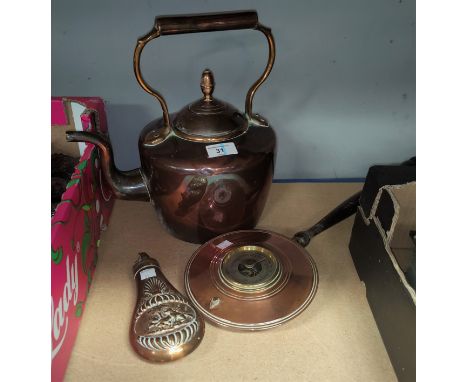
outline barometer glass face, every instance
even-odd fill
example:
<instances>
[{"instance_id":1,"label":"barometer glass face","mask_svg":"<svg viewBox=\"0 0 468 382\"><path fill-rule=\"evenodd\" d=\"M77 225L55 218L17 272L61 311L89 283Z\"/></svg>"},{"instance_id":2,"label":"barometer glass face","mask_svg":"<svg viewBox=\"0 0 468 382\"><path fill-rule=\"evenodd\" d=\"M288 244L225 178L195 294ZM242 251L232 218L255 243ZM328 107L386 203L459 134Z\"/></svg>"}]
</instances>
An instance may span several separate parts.
<instances>
[{"instance_id":1,"label":"barometer glass face","mask_svg":"<svg viewBox=\"0 0 468 382\"><path fill-rule=\"evenodd\" d=\"M236 290L250 292L255 292L266 289L277 282L282 272L281 264L273 253L267 249L256 245L248 245L235 248L226 253L222 261L220 268L220 278L226 285Z\"/></svg>"}]
</instances>

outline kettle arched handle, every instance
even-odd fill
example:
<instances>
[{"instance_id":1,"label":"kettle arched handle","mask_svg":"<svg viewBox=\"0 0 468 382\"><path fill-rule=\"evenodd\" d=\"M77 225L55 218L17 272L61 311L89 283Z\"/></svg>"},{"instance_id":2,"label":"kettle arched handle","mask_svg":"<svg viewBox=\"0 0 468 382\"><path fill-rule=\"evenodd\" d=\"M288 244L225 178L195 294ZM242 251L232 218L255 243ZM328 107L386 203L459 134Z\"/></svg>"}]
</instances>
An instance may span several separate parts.
<instances>
[{"instance_id":1,"label":"kettle arched handle","mask_svg":"<svg viewBox=\"0 0 468 382\"><path fill-rule=\"evenodd\" d=\"M249 119L259 121L252 115L252 106L254 94L262 83L266 80L272 69L275 59L275 44L271 29L259 23L258 16L256 11L238 11L236 12L208 13L191 15L164 16L156 17L154 27L150 32L138 39L134 54L134 70L137 81L144 90L156 98L159 102L163 111L163 120L165 126L171 126L167 104L163 96L148 84L142 77L140 66L140 58L142 50L149 41L164 35L218 31L246 29L253 29L262 32L267 38L269 49L269 56L267 65L264 71L257 81L250 87L247 93L245 103L245 112Z\"/></svg>"}]
</instances>

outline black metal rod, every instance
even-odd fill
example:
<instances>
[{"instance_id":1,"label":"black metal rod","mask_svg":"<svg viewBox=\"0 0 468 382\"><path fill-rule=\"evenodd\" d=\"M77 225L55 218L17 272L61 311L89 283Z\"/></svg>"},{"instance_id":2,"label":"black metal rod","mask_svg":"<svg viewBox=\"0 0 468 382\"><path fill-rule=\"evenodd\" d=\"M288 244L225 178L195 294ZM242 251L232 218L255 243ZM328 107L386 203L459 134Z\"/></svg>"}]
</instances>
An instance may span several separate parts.
<instances>
[{"instance_id":1,"label":"black metal rod","mask_svg":"<svg viewBox=\"0 0 468 382\"><path fill-rule=\"evenodd\" d=\"M309 244L311 239L315 236L356 213L362 191L359 191L347 199L335 208L318 222L307 230L296 233L293 237L293 239L302 246L305 247ZM401 163L402 166L416 166L416 157L413 157Z\"/></svg>"},{"instance_id":2,"label":"black metal rod","mask_svg":"<svg viewBox=\"0 0 468 382\"><path fill-rule=\"evenodd\" d=\"M298 242L303 248L307 246L312 238L322 232L356 213L359 202L361 191L359 191L347 199L335 208L318 222L307 230L296 233L292 239Z\"/></svg>"}]
</instances>

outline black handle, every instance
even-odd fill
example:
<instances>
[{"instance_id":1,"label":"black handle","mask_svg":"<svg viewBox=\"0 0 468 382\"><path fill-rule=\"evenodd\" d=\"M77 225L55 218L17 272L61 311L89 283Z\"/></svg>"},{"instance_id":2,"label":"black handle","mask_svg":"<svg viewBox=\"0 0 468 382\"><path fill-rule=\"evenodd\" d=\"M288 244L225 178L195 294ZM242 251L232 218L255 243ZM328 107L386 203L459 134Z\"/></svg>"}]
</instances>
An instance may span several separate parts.
<instances>
[{"instance_id":1,"label":"black handle","mask_svg":"<svg viewBox=\"0 0 468 382\"><path fill-rule=\"evenodd\" d=\"M258 16L256 11L237 11L235 12L207 13L201 14L180 15L170 16L162 16L156 17L155 24L155 29L159 30L160 35L168 35L190 33L231 30L246 29L255 29L258 25Z\"/></svg>"},{"instance_id":2,"label":"black handle","mask_svg":"<svg viewBox=\"0 0 468 382\"><path fill-rule=\"evenodd\" d=\"M359 191L347 199L335 208L318 222L307 230L298 232L294 235L293 239L303 247L307 246L312 238L322 232L347 218L355 213L356 213L362 191ZM416 166L416 157L413 157L399 164L402 166Z\"/></svg>"},{"instance_id":3,"label":"black handle","mask_svg":"<svg viewBox=\"0 0 468 382\"><path fill-rule=\"evenodd\" d=\"M355 213L359 204L359 199L361 194L361 190L347 199L335 208L318 222L310 228L308 230L299 232L294 235L293 239L301 245L301 246L306 247L309 243L312 238L327 229L342 221Z\"/></svg>"}]
</instances>

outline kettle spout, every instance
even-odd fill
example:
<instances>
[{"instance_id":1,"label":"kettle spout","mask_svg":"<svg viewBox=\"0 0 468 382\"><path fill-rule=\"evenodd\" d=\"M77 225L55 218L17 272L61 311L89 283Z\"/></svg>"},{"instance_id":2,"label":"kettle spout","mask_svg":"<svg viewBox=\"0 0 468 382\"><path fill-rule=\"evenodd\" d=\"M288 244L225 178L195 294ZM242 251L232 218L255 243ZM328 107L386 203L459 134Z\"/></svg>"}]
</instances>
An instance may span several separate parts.
<instances>
[{"instance_id":1,"label":"kettle spout","mask_svg":"<svg viewBox=\"0 0 468 382\"><path fill-rule=\"evenodd\" d=\"M141 172L139 168L129 171L121 171L116 168L111 145L107 138L99 134L95 133L80 131L66 131L66 138L68 142L86 142L94 144L99 148L101 165L103 171L106 179L113 191L116 197L121 199L149 201L149 196L145 182Z\"/></svg>"}]
</instances>

